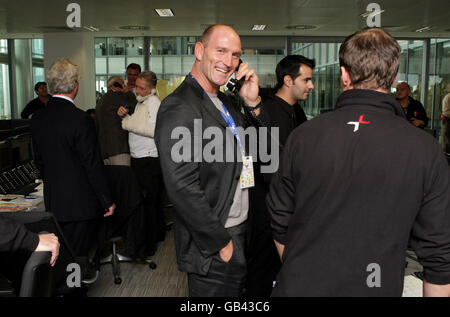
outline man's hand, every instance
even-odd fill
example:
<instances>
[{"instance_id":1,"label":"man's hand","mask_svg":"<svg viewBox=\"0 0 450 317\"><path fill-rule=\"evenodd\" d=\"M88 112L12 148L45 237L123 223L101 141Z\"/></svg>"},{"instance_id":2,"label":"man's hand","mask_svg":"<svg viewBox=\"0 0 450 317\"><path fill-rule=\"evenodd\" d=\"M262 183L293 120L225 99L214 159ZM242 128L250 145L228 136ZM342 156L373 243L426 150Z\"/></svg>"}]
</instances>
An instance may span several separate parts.
<instances>
[{"instance_id":1,"label":"man's hand","mask_svg":"<svg viewBox=\"0 0 450 317\"><path fill-rule=\"evenodd\" d=\"M282 260L283 255L285 247L286 246L282 244L275 240L274 240L276 248L280 257L280 260Z\"/></svg>"},{"instance_id":2,"label":"man's hand","mask_svg":"<svg viewBox=\"0 0 450 317\"><path fill-rule=\"evenodd\" d=\"M236 74L236 79L240 80L241 78L245 78L245 81L240 89L239 94L243 99L247 106L253 107L257 105L261 100L259 96L259 79L254 70L250 68L248 63L244 62L240 64L240 65L238 70Z\"/></svg>"},{"instance_id":3,"label":"man's hand","mask_svg":"<svg viewBox=\"0 0 450 317\"><path fill-rule=\"evenodd\" d=\"M411 120L412 124L416 126L417 127L423 126L425 125L424 121L414 118L411 118Z\"/></svg>"},{"instance_id":4,"label":"man's hand","mask_svg":"<svg viewBox=\"0 0 450 317\"><path fill-rule=\"evenodd\" d=\"M106 213L105 212L104 217L108 217L114 214L114 211L116 207L115 203L113 203L109 208L105 209Z\"/></svg>"},{"instance_id":5,"label":"man's hand","mask_svg":"<svg viewBox=\"0 0 450 317\"><path fill-rule=\"evenodd\" d=\"M52 233L50 234L40 234L39 237L39 242L37 248L33 251L37 252L42 251L50 251L51 253L50 266L54 266L58 257L59 253L60 244L57 236L56 236Z\"/></svg>"},{"instance_id":6,"label":"man's hand","mask_svg":"<svg viewBox=\"0 0 450 317\"><path fill-rule=\"evenodd\" d=\"M423 279L423 296L426 297L450 297L450 284L442 285L440 285L432 284Z\"/></svg>"},{"instance_id":7,"label":"man's hand","mask_svg":"<svg viewBox=\"0 0 450 317\"><path fill-rule=\"evenodd\" d=\"M126 114L128 114L129 110L123 106L120 106L117 112L117 113L121 118L125 117Z\"/></svg>"},{"instance_id":8,"label":"man's hand","mask_svg":"<svg viewBox=\"0 0 450 317\"><path fill-rule=\"evenodd\" d=\"M224 248L220 250L219 255L222 260L227 263L229 262L233 254L234 249L233 246L232 240L230 240L230 242Z\"/></svg>"}]
</instances>

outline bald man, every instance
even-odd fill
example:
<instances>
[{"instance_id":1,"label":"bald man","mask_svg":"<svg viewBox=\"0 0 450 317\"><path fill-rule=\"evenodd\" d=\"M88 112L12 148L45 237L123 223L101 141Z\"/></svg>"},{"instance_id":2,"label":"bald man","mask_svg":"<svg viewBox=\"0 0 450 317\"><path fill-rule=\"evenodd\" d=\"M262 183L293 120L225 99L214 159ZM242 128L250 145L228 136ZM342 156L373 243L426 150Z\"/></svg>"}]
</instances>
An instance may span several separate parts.
<instances>
[{"instance_id":1,"label":"bald man","mask_svg":"<svg viewBox=\"0 0 450 317\"><path fill-rule=\"evenodd\" d=\"M413 125L417 127L422 128L426 127L428 120L425 110L422 104L418 101L410 97L411 91L410 86L406 82L402 82L397 85L396 90L396 96L397 100L400 104L407 118Z\"/></svg>"},{"instance_id":2,"label":"bald man","mask_svg":"<svg viewBox=\"0 0 450 317\"><path fill-rule=\"evenodd\" d=\"M191 72L180 86L161 103L156 122L156 142L160 156L162 170L168 194L176 209L175 236L179 271L188 272L189 296L242 296L246 275L246 261L244 252L249 204L249 187L239 185L244 163L236 158L249 154L234 133L227 133L234 127L244 127L244 117L229 97L219 91L220 86L225 85L238 66L241 53L241 42L239 36L231 27L223 25L215 25L207 28L195 46L195 61ZM236 73L236 78L245 80L239 93L249 111L255 116L259 116L261 100L259 96L258 77L247 63L242 63ZM196 155L199 149L195 145L195 137L200 131L204 133L206 128L221 132L224 137L215 139L215 144L222 146L223 152L219 159L212 161L202 157L199 161ZM181 157L177 156L180 142L185 142L189 145ZM183 139L177 139L176 135L187 132L189 136ZM202 141L200 156L206 147ZM229 146L231 142L234 146L230 151ZM190 136L194 136L192 143ZM231 163L229 157L234 159Z\"/></svg>"}]
</instances>

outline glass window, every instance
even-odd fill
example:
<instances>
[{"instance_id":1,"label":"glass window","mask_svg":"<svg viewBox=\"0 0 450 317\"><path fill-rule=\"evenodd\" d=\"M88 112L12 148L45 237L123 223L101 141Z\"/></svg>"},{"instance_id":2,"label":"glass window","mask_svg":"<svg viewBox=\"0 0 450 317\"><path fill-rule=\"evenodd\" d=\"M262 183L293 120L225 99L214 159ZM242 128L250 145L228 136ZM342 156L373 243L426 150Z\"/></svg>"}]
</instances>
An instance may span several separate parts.
<instances>
[{"instance_id":1,"label":"glass window","mask_svg":"<svg viewBox=\"0 0 450 317\"><path fill-rule=\"evenodd\" d=\"M109 74L124 74L126 69L125 62L125 57L109 57L108 62L108 66Z\"/></svg>"},{"instance_id":2,"label":"glass window","mask_svg":"<svg viewBox=\"0 0 450 317\"><path fill-rule=\"evenodd\" d=\"M150 70L151 70L156 74L163 74L163 58L160 56L151 56L150 59Z\"/></svg>"},{"instance_id":3,"label":"glass window","mask_svg":"<svg viewBox=\"0 0 450 317\"><path fill-rule=\"evenodd\" d=\"M95 60L96 74L106 74L108 73L107 68L107 58L101 58L97 57Z\"/></svg>"},{"instance_id":4,"label":"glass window","mask_svg":"<svg viewBox=\"0 0 450 317\"><path fill-rule=\"evenodd\" d=\"M95 56L106 56L107 54L107 38L95 38L95 45L94 43L95 51Z\"/></svg>"},{"instance_id":5,"label":"glass window","mask_svg":"<svg viewBox=\"0 0 450 317\"><path fill-rule=\"evenodd\" d=\"M0 64L0 119L8 119L11 117L10 108L11 110L10 103L9 70L9 68L7 64Z\"/></svg>"},{"instance_id":6,"label":"glass window","mask_svg":"<svg viewBox=\"0 0 450 317\"><path fill-rule=\"evenodd\" d=\"M126 62L126 66L127 66L132 63L135 63L142 67L141 68L142 72L144 69L144 57L127 57Z\"/></svg>"},{"instance_id":7,"label":"glass window","mask_svg":"<svg viewBox=\"0 0 450 317\"><path fill-rule=\"evenodd\" d=\"M38 58L43 59L44 55L44 43L43 39L32 39L32 57L34 58Z\"/></svg>"},{"instance_id":8,"label":"glass window","mask_svg":"<svg viewBox=\"0 0 450 317\"><path fill-rule=\"evenodd\" d=\"M122 38L108 38L108 55L125 55L124 39Z\"/></svg>"},{"instance_id":9,"label":"glass window","mask_svg":"<svg viewBox=\"0 0 450 317\"><path fill-rule=\"evenodd\" d=\"M0 54L2 53L7 54L8 52L8 44L6 39L0 39Z\"/></svg>"},{"instance_id":10,"label":"glass window","mask_svg":"<svg viewBox=\"0 0 450 317\"><path fill-rule=\"evenodd\" d=\"M129 56L138 56L143 55L144 39L143 37L133 37L125 39L126 55Z\"/></svg>"},{"instance_id":11,"label":"glass window","mask_svg":"<svg viewBox=\"0 0 450 317\"><path fill-rule=\"evenodd\" d=\"M45 79L45 75L44 68L42 67L33 67L33 83L42 82L46 81ZM37 96L35 92L34 93L34 97L36 98Z\"/></svg>"}]
</instances>

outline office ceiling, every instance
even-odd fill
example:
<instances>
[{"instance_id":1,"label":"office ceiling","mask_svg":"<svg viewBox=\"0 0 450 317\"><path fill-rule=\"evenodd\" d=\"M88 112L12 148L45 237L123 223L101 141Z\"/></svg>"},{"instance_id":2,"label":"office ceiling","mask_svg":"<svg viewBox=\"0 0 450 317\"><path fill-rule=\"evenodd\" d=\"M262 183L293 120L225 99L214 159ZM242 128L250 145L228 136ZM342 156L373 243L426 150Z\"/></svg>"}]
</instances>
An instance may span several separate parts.
<instances>
[{"instance_id":1,"label":"office ceiling","mask_svg":"<svg viewBox=\"0 0 450 317\"><path fill-rule=\"evenodd\" d=\"M99 29L98 36L106 34L131 35L199 35L208 24L220 23L232 25L242 35L286 35L309 36L346 36L359 29L366 27L366 18L361 16L366 10L368 3L377 2L384 11L381 15L381 26L395 36L416 37L450 37L450 1L446 0L294 0L113 0L39 0L35 1L15 0L0 0L0 36L4 38L19 37L38 37L47 32L90 32L83 26L93 26ZM72 30L67 28L66 19L70 12L66 12L66 6L72 2L78 3L81 7L81 28ZM170 8L176 16L163 18L157 15L154 8ZM267 24L265 31L251 31L253 24ZM415 30L431 26L431 30L419 33ZM145 30L128 30L134 27Z\"/></svg>"}]
</instances>

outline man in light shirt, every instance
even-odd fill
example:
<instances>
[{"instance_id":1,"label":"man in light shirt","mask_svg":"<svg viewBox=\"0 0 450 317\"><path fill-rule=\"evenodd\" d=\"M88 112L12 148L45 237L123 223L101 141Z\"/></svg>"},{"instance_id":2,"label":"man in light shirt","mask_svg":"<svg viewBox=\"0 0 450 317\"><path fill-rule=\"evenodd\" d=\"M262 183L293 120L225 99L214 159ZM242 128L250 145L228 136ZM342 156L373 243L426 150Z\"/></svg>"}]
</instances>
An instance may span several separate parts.
<instances>
[{"instance_id":1,"label":"man in light shirt","mask_svg":"<svg viewBox=\"0 0 450 317\"><path fill-rule=\"evenodd\" d=\"M157 77L152 71L144 71L137 76L136 83L136 98L138 102L133 114L129 116L129 109L123 106L118 109L117 113L122 119L122 129L129 131L129 143L131 158L131 165L139 182L139 184L145 195L144 204L146 211L146 225L149 234L147 255L151 256L156 252L156 242L164 240L165 230L165 226L163 216L158 207L161 179L161 171L157 148L154 139L154 134L158 110L161 102L156 94Z\"/></svg>"}]
</instances>

